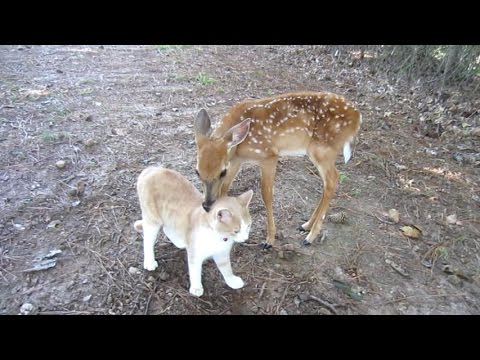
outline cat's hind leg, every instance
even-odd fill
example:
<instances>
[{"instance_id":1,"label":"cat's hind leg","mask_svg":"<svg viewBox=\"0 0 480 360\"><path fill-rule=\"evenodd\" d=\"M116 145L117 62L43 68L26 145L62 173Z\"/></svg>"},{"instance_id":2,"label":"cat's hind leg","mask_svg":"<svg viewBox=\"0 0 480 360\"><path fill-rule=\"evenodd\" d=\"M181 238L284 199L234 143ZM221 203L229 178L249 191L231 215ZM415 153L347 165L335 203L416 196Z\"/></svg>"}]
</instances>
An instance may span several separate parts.
<instances>
[{"instance_id":1,"label":"cat's hind leg","mask_svg":"<svg viewBox=\"0 0 480 360\"><path fill-rule=\"evenodd\" d=\"M143 235L144 257L144 269L150 271L154 271L158 267L158 263L155 260L155 251L154 246L156 242L159 231L162 225L160 224L155 224L142 220ZM134 224L137 225L137 222Z\"/></svg>"}]
</instances>

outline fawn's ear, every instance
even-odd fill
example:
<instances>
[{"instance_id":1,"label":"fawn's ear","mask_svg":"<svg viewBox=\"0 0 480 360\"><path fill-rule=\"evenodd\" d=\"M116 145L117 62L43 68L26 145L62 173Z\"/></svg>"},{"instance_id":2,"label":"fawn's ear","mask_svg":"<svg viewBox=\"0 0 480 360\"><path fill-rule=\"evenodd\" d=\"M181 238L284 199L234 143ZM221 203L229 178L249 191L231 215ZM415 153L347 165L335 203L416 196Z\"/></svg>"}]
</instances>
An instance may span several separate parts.
<instances>
[{"instance_id":1,"label":"fawn's ear","mask_svg":"<svg viewBox=\"0 0 480 360\"><path fill-rule=\"evenodd\" d=\"M251 119L250 118L244 120L240 123L228 130L224 136L224 138L227 142L227 147L230 148L235 146L242 142L246 137L248 133Z\"/></svg>"},{"instance_id":2,"label":"fawn's ear","mask_svg":"<svg viewBox=\"0 0 480 360\"><path fill-rule=\"evenodd\" d=\"M248 191L244 193L237 197L241 205L248 208L250 202L253 196L253 190L248 190Z\"/></svg>"},{"instance_id":3,"label":"fawn's ear","mask_svg":"<svg viewBox=\"0 0 480 360\"><path fill-rule=\"evenodd\" d=\"M231 212L227 209L222 209L217 212L217 217L218 221L225 223L229 222L232 218L232 216Z\"/></svg>"},{"instance_id":4,"label":"fawn's ear","mask_svg":"<svg viewBox=\"0 0 480 360\"><path fill-rule=\"evenodd\" d=\"M211 131L211 122L208 114L206 110L205 109L201 109L198 113L195 119L195 135L198 136L198 135L209 136Z\"/></svg>"}]
</instances>

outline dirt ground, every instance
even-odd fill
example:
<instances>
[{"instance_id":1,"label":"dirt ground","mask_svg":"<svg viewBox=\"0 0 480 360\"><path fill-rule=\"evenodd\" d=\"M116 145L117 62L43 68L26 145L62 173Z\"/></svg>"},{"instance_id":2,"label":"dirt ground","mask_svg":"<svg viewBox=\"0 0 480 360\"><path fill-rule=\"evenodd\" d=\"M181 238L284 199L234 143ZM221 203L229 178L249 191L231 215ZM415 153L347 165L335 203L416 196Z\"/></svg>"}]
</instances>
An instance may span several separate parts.
<instances>
[{"instance_id":1,"label":"dirt ground","mask_svg":"<svg viewBox=\"0 0 480 360\"><path fill-rule=\"evenodd\" d=\"M480 150L479 96L446 90L440 94L421 83L391 85L384 76L368 70L366 64L343 61L322 46L0 46L0 215L0 314L437 314L480 314ZM190 295L185 251L176 248L161 235L155 251L159 267L154 273L143 270L142 240L132 227L141 214L135 189L136 178L147 165L159 164L178 170L200 188L195 170L194 116L204 106L214 122L234 103L248 97L258 98L298 90L334 91L354 101L364 116L353 159L346 165L339 156L340 182L328 213L335 217L324 225L328 236L305 249L299 246L305 236L295 230L313 211L322 193L322 182L308 158L281 158L275 183L274 212L278 234L278 248L265 252L259 248L266 235L265 212L259 189L259 170L253 165L244 167L230 189L234 196L252 188L255 194L250 207L253 221L249 244L236 244L232 253L232 269L247 283L242 290L228 289L214 263L205 262L203 273L204 296L197 299ZM291 251L281 250L286 243L295 246ZM334 221L343 212L345 221Z\"/></svg>"}]
</instances>

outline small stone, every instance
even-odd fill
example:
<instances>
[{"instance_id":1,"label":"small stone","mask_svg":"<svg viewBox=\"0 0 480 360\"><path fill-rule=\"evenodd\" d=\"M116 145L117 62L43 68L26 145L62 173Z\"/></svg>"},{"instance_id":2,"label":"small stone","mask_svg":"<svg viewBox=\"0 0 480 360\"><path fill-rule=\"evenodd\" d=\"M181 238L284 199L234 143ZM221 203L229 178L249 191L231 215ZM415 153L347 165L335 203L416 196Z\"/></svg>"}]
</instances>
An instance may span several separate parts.
<instances>
[{"instance_id":1,"label":"small stone","mask_svg":"<svg viewBox=\"0 0 480 360\"><path fill-rule=\"evenodd\" d=\"M159 274L159 277L161 281L165 281L168 280L169 276L169 274L167 272L163 271Z\"/></svg>"},{"instance_id":2,"label":"small stone","mask_svg":"<svg viewBox=\"0 0 480 360\"><path fill-rule=\"evenodd\" d=\"M57 220L53 220L55 221L51 221L47 226L47 229L52 228L57 228L61 223L61 221Z\"/></svg>"},{"instance_id":3,"label":"small stone","mask_svg":"<svg viewBox=\"0 0 480 360\"><path fill-rule=\"evenodd\" d=\"M87 147L92 147L95 143L96 142L92 139L87 139L83 141L84 145Z\"/></svg>"},{"instance_id":4,"label":"small stone","mask_svg":"<svg viewBox=\"0 0 480 360\"><path fill-rule=\"evenodd\" d=\"M299 300L304 301L308 300L309 298L309 294L304 293L300 293L298 296Z\"/></svg>"},{"instance_id":5,"label":"small stone","mask_svg":"<svg viewBox=\"0 0 480 360\"><path fill-rule=\"evenodd\" d=\"M282 315L288 315L288 312L284 309L282 309L279 314Z\"/></svg>"},{"instance_id":6,"label":"small stone","mask_svg":"<svg viewBox=\"0 0 480 360\"><path fill-rule=\"evenodd\" d=\"M141 270L135 267L131 266L132 267L129 267L128 271L130 275L137 275L141 273Z\"/></svg>"},{"instance_id":7,"label":"small stone","mask_svg":"<svg viewBox=\"0 0 480 360\"><path fill-rule=\"evenodd\" d=\"M285 256L284 251L279 251L278 254L279 258L284 259L285 259Z\"/></svg>"},{"instance_id":8,"label":"small stone","mask_svg":"<svg viewBox=\"0 0 480 360\"><path fill-rule=\"evenodd\" d=\"M31 303L24 303L20 308L20 314L24 315L28 315L29 314L33 311L34 307Z\"/></svg>"},{"instance_id":9,"label":"small stone","mask_svg":"<svg viewBox=\"0 0 480 360\"><path fill-rule=\"evenodd\" d=\"M16 229L21 231L25 230L25 226L24 226L21 224L14 223L15 230Z\"/></svg>"},{"instance_id":10,"label":"small stone","mask_svg":"<svg viewBox=\"0 0 480 360\"><path fill-rule=\"evenodd\" d=\"M70 190L69 188L68 194L69 196L74 197L78 195L78 189L76 188L71 188Z\"/></svg>"},{"instance_id":11,"label":"small stone","mask_svg":"<svg viewBox=\"0 0 480 360\"><path fill-rule=\"evenodd\" d=\"M92 297L92 295L90 294L88 295L84 297L83 297L82 301L85 302L91 301L90 300Z\"/></svg>"},{"instance_id":12,"label":"small stone","mask_svg":"<svg viewBox=\"0 0 480 360\"><path fill-rule=\"evenodd\" d=\"M292 244L286 244L282 246L282 249L285 251L293 251L294 249L294 245Z\"/></svg>"},{"instance_id":13,"label":"small stone","mask_svg":"<svg viewBox=\"0 0 480 360\"><path fill-rule=\"evenodd\" d=\"M457 161L458 162L463 162L464 160L464 156L460 153L457 152L452 155L453 159Z\"/></svg>"},{"instance_id":14,"label":"small stone","mask_svg":"<svg viewBox=\"0 0 480 360\"><path fill-rule=\"evenodd\" d=\"M63 169L66 165L66 161L62 160L60 160L55 163L55 164L58 169Z\"/></svg>"},{"instance_id":15,"label":"small stone","mask_svg":"<svg viewBox=\"0 0 480 360\"><path fill-rule=\"evenodd\" d=\"M462 281L458 276L454 275L450 275L447 277L447 281L448 281L452 284L456 286L461 285L462 283Z\"/></svg>"},{"instance_id":16,"label":"small stone","mask_svg":"<svg viewBox=\"0 0 480 360\"><path fill-rule=\"evenodd\" d=\"M390 209L388 213L388 215L389 219L395 223L398 223L399 221L399 212L395 209Z\"/></svg>"},{"instance_id":17,"label":"small stone","mask_svg":"<svg viewBox=\"0 0 480 360\"><path fill-rule=\"evenodd\" d=\"M322 315L330 315L332 314L328 309L321 307L323 308L318 309L318 313Z\"/></svg>"},{"instance_id":18,"label":"small stone","mask_svg":"<svg viewBox=\"0 0 480 360\"><path fill-rule=\"evenodd\" d=\"M457 215L455 214L454 214L447 216L446 219L447 224L456 224L457 222Z\"/></svg>"}]
</instances>

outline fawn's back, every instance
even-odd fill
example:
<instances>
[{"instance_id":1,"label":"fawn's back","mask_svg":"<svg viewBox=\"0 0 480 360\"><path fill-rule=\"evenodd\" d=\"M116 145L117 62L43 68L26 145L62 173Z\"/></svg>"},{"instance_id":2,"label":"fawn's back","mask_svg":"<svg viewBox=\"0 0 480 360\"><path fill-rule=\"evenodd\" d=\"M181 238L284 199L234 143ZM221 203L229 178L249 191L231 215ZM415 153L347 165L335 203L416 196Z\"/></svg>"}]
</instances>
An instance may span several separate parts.
<instances>
[{"instance_id":1,"label":"fawn's back","mask_svg":"<svg viewBox=\"0 0 480 360\"><path fill-rule=\"evenodd\" d=\"M250 128L244 141L238 144L236 154L243 158L264 159L272 156L293 155L306 155L308 148L313 142L317 146L321 146L336 156L345 143L350 142L358 131L361 123L361 116L357 109L349 102L339 95L323 92L302 92L300 93L291 93L263 99L243 101L234 106L225 116L219 127L214 131L213 135L220 135L236 124L246 119L250 119Z\"/></svg>"}]
</instances>

